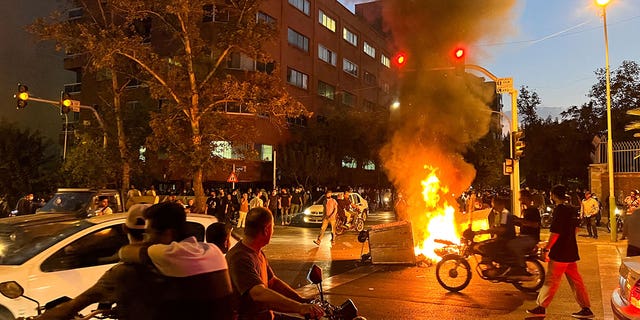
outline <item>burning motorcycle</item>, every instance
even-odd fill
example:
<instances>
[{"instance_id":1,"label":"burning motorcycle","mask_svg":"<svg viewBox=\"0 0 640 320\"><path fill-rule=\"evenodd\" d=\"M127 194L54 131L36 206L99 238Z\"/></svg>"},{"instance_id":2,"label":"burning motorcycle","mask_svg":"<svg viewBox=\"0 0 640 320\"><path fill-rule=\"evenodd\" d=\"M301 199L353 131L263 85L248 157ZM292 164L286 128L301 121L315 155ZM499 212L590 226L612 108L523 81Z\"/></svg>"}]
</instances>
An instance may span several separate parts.
<instances>
[{"instance_id":1,"label":"burning motorcycle","mask_svg":"<svg viewBox=\"0 0 640 320\"><path fill-rule=\"evenodd\" d=\"M37 300L24 295L24 290L22 286L15 281L0 282L0 293L10 299L15 299L22 297L33 302L38 306L35 309L37 313L36 315L24 317L19 317L15 320L32 320L37 318L43 312L70 300L70 297L64 296L51 301L42 306L40 304ZM85 316L78 314L72 319L77 320L102 319L116 319L109 317L111 310L111 305L106 306L102 304L98 304L98 309L91 312Z\"/></svg>"},{"instance_id":2,"label":"burning motorcycle","mask_svg":"<svg viewBox=\"0 0 640 320\"><path fill-rule=\"evenodd\" d=\"M319 293L319 298L315 299L311 302L321 307L325 314L323 318L331 320L366 320L366 318L358 315L358 311L354 303L351 299L346 300L342 305L338 306L332 304L324 299L324 293L322 289L322 272L321 268L314 264L309 271L307 278L309 281L317 286ZM304 319L310 319L307 315Z\"/></svg>"},{"instance_id":3,"label":"burning motorcycle","mask_svg":"<svg viewBox=\"0 0 640 320\"><path fill-rule=\"evenodd\" d=\"M338 216L336 223L336 233L339 235L343 234L346 231L357 231L359 232L364 230L365 219L361 210L355 208L354 210L350 211L351 215L351 223L347 225L347 216L343 215Z\"/></svg>"},{"instance_id":4,"label":"burning motorcycle","mask_svg":"<svg viewBox=\"0 0 640 320\"><path fill-rule=\"evenodd\" d=\"M483 243L474 241L475 233L471 229L467 229L463 233L460 244L456 244L450 241L444 240L436 240L436 242L446 245L442 248L435 251L442 259L436 264L436 277L439 284L444 288L453 292L457 292L462 290L467 287L470 282L472 275L471 265L468 260L473 256L476 261L476 271L482 279L493 282L501 282L510 283L518 289L524 292L535 292L543 286L545 278L545 271L540 261L544 261L544 254L538 246L534 247L525 257L528 272L533 276L526 279L508 276L509 266L504 262L506 257L500 257L494 260L487 262L487 257L480 248ZM478 256L486 258L478 262Z\"/></svg>"}]
</instances>

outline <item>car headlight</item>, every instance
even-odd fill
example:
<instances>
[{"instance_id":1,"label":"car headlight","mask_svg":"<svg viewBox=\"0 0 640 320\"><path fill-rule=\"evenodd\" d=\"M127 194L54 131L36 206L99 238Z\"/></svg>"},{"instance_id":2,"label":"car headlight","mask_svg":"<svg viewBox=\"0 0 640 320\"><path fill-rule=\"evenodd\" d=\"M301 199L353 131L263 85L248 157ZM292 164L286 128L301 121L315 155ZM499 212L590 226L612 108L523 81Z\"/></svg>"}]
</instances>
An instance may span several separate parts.
<instances>
[{"instance_id":1,"label":"car headlight","mask_svg":"<svg viewBox=\"0 0 640 320\"><path fill-rule=\"evenodd\" d=\"M311 213L310 209L308 208L304 210L303 213L305 215L310 215Z\"/></svg>"}]
</instances>

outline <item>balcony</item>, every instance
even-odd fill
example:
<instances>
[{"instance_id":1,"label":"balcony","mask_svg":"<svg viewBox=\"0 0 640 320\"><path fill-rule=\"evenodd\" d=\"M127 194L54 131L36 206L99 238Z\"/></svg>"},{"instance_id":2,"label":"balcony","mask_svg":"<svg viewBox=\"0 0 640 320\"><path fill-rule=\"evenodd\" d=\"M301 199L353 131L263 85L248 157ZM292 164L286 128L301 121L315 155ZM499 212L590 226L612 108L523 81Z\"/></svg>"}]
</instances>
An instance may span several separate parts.
<instances>
[{"instance_id":1,"label":"balcony","mask_svg":"<svg viewBox=\"0 0 640 320\"><path fill-rule=\"evenodd\" d=\"M64 87L64 91L65 93L74 94L81 93L82 85L82 83L72 83L70 84L65 84Z\"/></svg>"}]
</instances>

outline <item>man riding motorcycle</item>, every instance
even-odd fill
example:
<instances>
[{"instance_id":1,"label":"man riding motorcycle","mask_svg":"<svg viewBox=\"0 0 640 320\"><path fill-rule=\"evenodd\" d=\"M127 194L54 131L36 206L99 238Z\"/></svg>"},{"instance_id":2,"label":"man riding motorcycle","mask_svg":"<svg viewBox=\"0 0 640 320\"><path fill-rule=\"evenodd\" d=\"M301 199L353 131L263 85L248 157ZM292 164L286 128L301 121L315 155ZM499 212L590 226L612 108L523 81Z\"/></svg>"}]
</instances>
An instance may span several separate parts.
<instances>
[{"instance_id":1,"label":"man riding motorcycle","mask_svg":"<svg viewBox=\"0 0 640 320\"><path fill-rule=\"evenodd\" d=\"M489 234L496 235L491 239L481 242L479 249L483 254L481 264L489 264L493 261L499 261L505 264L509 265L500 276L506 276L512 278L523 278L532 276L525 269L519 268L516 261L506 261L499 253L508 251L507 244L516 238L515 225L515 218L512 213L506 209L506 199L496 196L492 201L492 211L489 217L490 229L476 231L474 235Z\"/></svg>"}]
</instances>

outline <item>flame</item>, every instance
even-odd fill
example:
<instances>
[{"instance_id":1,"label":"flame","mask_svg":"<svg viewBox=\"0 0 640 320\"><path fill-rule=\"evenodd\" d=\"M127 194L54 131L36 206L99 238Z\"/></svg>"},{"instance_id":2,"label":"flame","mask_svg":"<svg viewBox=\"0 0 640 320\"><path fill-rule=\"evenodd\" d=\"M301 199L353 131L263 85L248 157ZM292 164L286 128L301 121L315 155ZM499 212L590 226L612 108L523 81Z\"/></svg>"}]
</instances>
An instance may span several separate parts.
<instances>
[{"instance_id":1,"label":"flame","mask_svg":"<svg viewBox=\"0 0 640 320\"><path fill-rule=\"evenodd\" d=\"M418 235L417 239L425 239L414 247L414 251L416 255L421 254L432 260L436 261L441 258L433 251L445 245L434 242L437 239L448 240L455 243L459 243L460 237L459 225L456 220L454 207L448 204L447 198L449 191L448 186L442 185L437 175L437 168L425 165L425 169L429 172L426 179L421 182L422 188L422 198L424 201L424 213L427 223L426 228L423 226L415 226L413 229L423 233Z\"/></svg>"}]
</instances>

